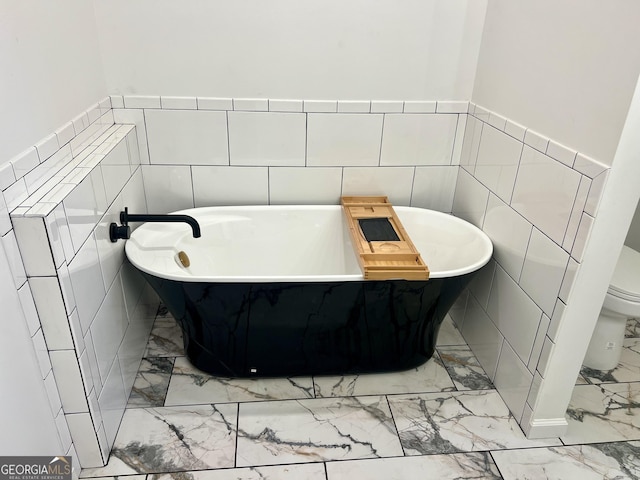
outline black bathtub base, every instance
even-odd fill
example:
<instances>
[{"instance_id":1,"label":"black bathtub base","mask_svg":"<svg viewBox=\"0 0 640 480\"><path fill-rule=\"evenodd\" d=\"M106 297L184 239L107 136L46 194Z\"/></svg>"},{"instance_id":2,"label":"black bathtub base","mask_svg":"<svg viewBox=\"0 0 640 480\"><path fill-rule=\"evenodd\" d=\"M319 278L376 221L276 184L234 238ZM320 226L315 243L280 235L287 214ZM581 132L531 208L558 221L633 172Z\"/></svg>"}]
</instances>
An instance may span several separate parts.
<instances>
[{"instance_id":1,"label":"black bathtub base","mask_svg":"<svg viewBox=\"0 0 640 480\"><path fill-rule=\"evenodd\" d=\"M452 278L415 281L394 280L389 281L285 283L225 283L221 284L183 283L144 274L182 329L186 355L195 367L212 375L228 377L285 377L309 375L334 375L397 371L413 368L424 363L433 355L439 327L446 313L471 278L472 274Z\"/></svg>"}]
</instances>

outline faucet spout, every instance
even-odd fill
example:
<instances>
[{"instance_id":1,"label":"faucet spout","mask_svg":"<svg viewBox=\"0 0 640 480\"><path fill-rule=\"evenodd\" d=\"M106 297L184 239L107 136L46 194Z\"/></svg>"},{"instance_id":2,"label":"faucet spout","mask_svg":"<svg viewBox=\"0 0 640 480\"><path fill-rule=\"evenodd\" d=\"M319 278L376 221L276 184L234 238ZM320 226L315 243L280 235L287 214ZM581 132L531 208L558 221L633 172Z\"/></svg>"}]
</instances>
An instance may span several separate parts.
<instances>
[{"instance_id":1,"label":"faucet spout","mask_svg":"<svg viewBox=\"0 0 640 480\"><path fill-rule=\"evenodd\" d=\"M120 239L128 239L130 235L130 228L128 225L129 222L173 222L186 223L191 226L193 237L196 238L202 237L200 227L196 219L188 215L176 214L129 214L126 206L124 210L120 212L120 219L122 226L112 223L110 226L110 238L113 243Z\"/></svg>"}]
</instances>

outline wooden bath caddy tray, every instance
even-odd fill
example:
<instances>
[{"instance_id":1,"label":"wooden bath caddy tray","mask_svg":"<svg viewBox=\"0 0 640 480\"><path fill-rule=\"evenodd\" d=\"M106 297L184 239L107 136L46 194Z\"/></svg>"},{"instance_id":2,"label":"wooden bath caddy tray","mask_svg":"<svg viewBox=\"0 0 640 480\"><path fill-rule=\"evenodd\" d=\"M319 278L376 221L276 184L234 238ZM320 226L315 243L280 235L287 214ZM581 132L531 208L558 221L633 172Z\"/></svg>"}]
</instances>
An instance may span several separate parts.
<instances>
[{"instance_id":1,"label":"wooden bath caddy tray","mask_svg":"<svg viewBox=\"0 0 640 480\"><path fill-rule=\"evenodd\" d=\"M429 270L407 234L391 204L386 196L342 196L341 201L352 239L365 279L372 280L400 279L413 280L425 280L429 278Z\"/></svg>"}]
</instances>

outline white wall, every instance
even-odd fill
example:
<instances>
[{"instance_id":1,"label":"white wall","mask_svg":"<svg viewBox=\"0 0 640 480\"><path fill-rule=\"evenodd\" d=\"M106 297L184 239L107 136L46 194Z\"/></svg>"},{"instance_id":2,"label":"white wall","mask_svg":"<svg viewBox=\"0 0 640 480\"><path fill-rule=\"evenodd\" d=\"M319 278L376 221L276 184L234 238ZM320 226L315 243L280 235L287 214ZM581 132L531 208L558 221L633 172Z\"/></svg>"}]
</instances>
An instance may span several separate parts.
<instances>
[{"instance_id":1,"label":"white wall","mask_svg":"<svg viewBox=\"0 0 640 480\"><path fill-rule=\"evenodd\" d=\"M124 94L319 99L383 99L468 100L471 94L486 0L410 0L401 2L360 0L314 2L307 0L192 0L186 3L167 0L94 0L108 90L112 94Z\"/></svg>"},{"instance_id":2,"label":"white wall","mask_svg":"<svg viewBox=\"0 0 640 480\"><path fill-rule=\"evenodd\" d=\"M640 252L640 208L636 208L636 210L630 227L626 237L625 244L634 249Z\"/></svg>"},{"instance_id":3,"label":"white wall","mask_svg":"<svg viewBox=\"0 0 640 480\"><path fill-rule=\"evenodd\" d=\"M602 1L598 0L547 0L527 1L491 0L488 7L474 91L472 100L538 132L610 165L612 161L640 68L640 30L638 26L640 3L627 0Z\"/></svg>"},{"instance_id":4,"label":"white wall","mask_svg":"<svg viewBox=\"0 0 640 480\"><path fill-rule=\"evenodd\" d=\"M2 94L0 102L0 143L2 150L0 157L0 165L53 132L80 112L106 95L105 83L99 55L93 7L90 2L82 0L62 0L53 2L46 0L0 0L0 90Z\"/></svg>"}]
</instances>

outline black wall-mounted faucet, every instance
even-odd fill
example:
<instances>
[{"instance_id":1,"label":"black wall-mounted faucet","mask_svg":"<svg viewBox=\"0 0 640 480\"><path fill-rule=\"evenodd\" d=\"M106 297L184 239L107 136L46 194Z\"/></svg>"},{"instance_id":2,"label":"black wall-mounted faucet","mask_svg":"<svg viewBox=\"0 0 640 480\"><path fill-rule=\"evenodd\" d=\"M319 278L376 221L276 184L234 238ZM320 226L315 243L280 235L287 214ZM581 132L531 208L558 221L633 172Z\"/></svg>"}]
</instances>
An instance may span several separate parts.
<instances>
[{"instance_id":1,"label":"black wall-mounted faucet","mask_svg":"<svg viewBox=\"0 0 640 480\"><path fill-rule=\"evenodd\" d=\"M110 223L109 233L111 242L115 242L119 239L130 239L130 231L129 222L181 222L191 225L194 239L201 237L200 227L197 221L191 216L178 214L166 214L162 215L156 214L129 214L126 206L124 210L120 212L120 222L123 224L120 226L115 223Z\"/></svg>"}]
</instances>

